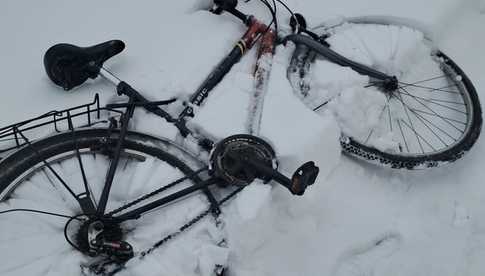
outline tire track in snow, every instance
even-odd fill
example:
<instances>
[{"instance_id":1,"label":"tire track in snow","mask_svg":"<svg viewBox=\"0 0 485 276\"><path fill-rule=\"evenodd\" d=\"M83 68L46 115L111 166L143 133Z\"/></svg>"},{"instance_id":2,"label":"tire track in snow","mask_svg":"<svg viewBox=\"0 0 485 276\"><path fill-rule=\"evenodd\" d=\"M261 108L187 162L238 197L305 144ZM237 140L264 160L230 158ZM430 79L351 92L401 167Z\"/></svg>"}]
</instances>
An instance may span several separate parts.
<instances>
[{"instance_id":1,"label":"tire track in snow","mask_svg":"<svg viewBox=\"0 0 485 276\"><path fill-rule=\"evenodd\" d=\"M390 258L400 247L402 238L400 234L395 232L388 232L365 244L356 247L343 255L337 262L333 270L332 275L339 276L373 275L376 268L382 260Z\"/></svg>"}]
</instances>

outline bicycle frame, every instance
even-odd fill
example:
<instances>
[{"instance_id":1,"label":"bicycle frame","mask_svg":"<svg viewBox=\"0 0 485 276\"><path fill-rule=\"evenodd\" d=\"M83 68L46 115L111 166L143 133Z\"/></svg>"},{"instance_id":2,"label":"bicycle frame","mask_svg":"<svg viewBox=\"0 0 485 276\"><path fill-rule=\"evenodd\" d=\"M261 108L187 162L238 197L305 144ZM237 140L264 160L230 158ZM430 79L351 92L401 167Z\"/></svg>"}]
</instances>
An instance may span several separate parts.
<instances>
[{"instance_id":1,"label":"bicycle frame","mask_svg":"<svg viewBox=\"0 0 485 276\"><path fill-rule=\"evenodd\" d=\"M116 146L114 157L110 165L103 190L96 211L98 215L104 215L115 172L118 164L124 138L126 135L128 123L136 105L140 106L174 124L179 130L183 137L191 136L195 138L202 149L210 151L214 145L214 141L189 129L186 125L187 118L195 116L193 107L202 105L212 90L224 77L230 70L256 43L260 38L261 44L258 54L258 59L254 73L255 79L255 95L258 95L258 100L252 109L259 110L258 114L250 125L249 133L253 134L258 131L262 105L262 101L267 85L267 81L270 71L268 66L262 66L261 59L264 58L265 65L271 62L275 46L276 35L274 31L250 15L247 21L248 29L231 51L213 70L193 94L183 111L175 118L156 105L153 105L137 91L125 82L119 80L106 70L101 68L100 74L117 86L118 95L127 95L130 99L126 106L127 110L121 120L122 124L119 141ZM220 213L218 202L207 187L224 180L210 178L205 181L179 191L114 218L117 221L122 221L139 218L144 213L202 189L207 196L215 212ZM280 179L285 176L277 175Z\"/></svg>"},{"instance_id":2,"label":"bicycle frame","mask_svg":"<svg viewBox=\"0 0 485 276\"><path fill-rule=\"evenodd\" d=\"M214 141L200 133L191 130L186 126L187 119L194 116L194 106L201 106L212 90L241 58L261 38L261 44L258 54L258 58L254 74L255 80L254 95L247 124L249 134L258 135L263 102L271 67L275 46L275 42L277 38L276 32L252 16L246 16L234 9L231 13L241 19L248 27L247 31L235 45L231 51L213 70L192 95L181 113L176 117L172 116L157 105L149 101L127 83L121 81L104 68L100 68L100 74L117 86L117 94L129 96L130 101L126 104L110 105L118 107L127 107L126 113L121 118L122 126L114 157L110 165L103 190L95 213L100 216L104 214L114 176L127 130L127 126L136 106L140 106L174 124L179 130L181 135L185 138L192 136L203 150L209 151L214 147ZM397 79L367 66L348 59L331 50L330 47L303 35L291 35L283 39L283 43L289 40L299 44L305 45L333 62L343 66L348 66L360 73L377 80L376 84L385 87L397 83ZM207 196L216 214L220 212L217 201L208 187L218 182L210 179L197 185L187 188L161 199L138 208L118 218L122 221L140 217L142 213L146 212L199 190L203 190ZM292 181L278 172L274 170L270 173L281 184L291 190ZM87 204L80 201L82 209L92 209ZM271 170L267 168L263 168L267 173Z\"/></svg>"}]
</instances>

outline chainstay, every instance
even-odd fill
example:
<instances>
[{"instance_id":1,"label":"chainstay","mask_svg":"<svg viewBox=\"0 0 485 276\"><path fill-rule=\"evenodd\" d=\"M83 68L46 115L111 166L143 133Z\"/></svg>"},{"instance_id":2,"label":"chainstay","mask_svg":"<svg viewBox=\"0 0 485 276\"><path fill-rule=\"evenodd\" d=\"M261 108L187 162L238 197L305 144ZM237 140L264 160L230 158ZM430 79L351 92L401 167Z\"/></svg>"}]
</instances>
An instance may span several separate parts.
<instances>
[{"instance_id":1,"label":"chainstay","mask_svg":"<svg viewBox=\"0 0 485 276\"><path fill-rule=\"evenodd\" d=\"M196 171L191 174L176 180L152 192L142 196L135 200L107 213L106 216L110 217L127 209L135 205L156 195L185 181L189 179L192 179L201 173L208 170L207 166L202 168Z\"/></svg>"},{"instance_id":2,"label":"chainstay","mask_svg":"<svg viewBox=\"0 0 485 276\"><path fill-rule=\"evenodd\" d=\"M163 238L157 242L150 248L146 250L139 253L139 259L142 259L153 252L155 250L166 243L172 240L196 224L208 215L212 213L212 207L211 207L202 212L198 215L182 226L177 230L167 235ZM244 189L244 186L241 186L223 198L218 202L219 206L224 204L235 196ZM117 274L125 269L125 265L121 265L110 272L106 273L102 273L99 275L107 276L111 276ZM105 269L97 267L101 272Z\"/></svg>"},{"instance_id":3,"label":"chainstay","mask_svg":"<svg viewBox=\"0 0 485 276\"><path fill-rule=\"evenodd\" d=\"M169 234L157 242L150 248L140 253L140 258L142 258L149 254L167 242L173 239L200 221L205 217L212 212L212 206L207 209L198 215L182 226L176 231ZM219 205L222 205L232 198L244 189L244 186L241 186L229 194L218 202Z\"/></svg>"}]
</instances>

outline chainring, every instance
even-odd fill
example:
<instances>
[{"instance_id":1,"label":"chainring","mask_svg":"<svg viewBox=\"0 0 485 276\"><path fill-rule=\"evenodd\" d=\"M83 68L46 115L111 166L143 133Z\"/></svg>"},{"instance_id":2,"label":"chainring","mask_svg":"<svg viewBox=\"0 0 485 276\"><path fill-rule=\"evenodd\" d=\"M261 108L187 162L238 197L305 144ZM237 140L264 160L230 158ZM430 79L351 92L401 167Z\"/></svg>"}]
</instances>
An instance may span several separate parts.
<instances>
[{"instance_id":1,"label":"chainring","mask_svg":"<svg viewBox=\"0 0 485 276\"><path fill-rule=\"evenodd\" d=\"M268 166L277 169L277 164L274 150L269 144L262 139L252 135L242 134L227 137L218 143L217 143L212 152L210 158L210 171L213 175L222 179L226 182L220 185L228 185L245 186L251 183L254 179L259 178L266 182L271 179L267 176L258 175L255 170L246 165L240 160L245 157L257 158L259 162L262 162Z\"/></svg>"}]
</instances>

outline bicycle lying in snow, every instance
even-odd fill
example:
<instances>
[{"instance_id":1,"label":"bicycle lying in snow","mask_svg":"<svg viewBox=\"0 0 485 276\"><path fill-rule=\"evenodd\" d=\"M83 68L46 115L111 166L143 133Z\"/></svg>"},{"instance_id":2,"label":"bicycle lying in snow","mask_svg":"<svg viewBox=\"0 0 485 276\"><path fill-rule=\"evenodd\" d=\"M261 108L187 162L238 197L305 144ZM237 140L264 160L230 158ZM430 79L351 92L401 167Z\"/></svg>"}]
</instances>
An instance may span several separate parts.
<instances>
[{"instance_id":1,"label":"bicycle lying in snow","mask_svg":"<svg viewBox=\"0 0 485 276\"><path fill-rule=\"evenodd\" d=\"M473 85L460 68L445 54L433 47L428 36L407 21L389 17L368 17L350 18L319 25L310 31L301 15L292 13L291 22L293 34L278 38L275 6L263 1L272 12L273 22L268 25L237 10L237 1L218 0L212 12L219 14L225 11L239 18L249 28L229 54L217 66L184 105L183 111L175 117L160 107L176 101L151 101L103 67L104 62L124 50L124 42L116 40L85 48L59 43L48 50L44 59L47 74L54 83L68 90L100 75L115 85L117 93L130 99L125 103L114 103L100 108L98 99L91 103L60 111L56 111L0 129L0 137L10 145L3 150L9 153L0 164L0 209L3 239L11 254L5 257L0 266L1 275L42 275L56 265L36 260L48 253L64 254L66 243L35 232L32 224L32 212L42 218L37 226L41 230L48 226L59 225L58 221L50 222L45 218L67 219L63 229L53 227L56 239L63 230L65 239L76 250L68 251L81 265L71 269L70 274L88 273L110 275L124 271L128 260L145 257L210 215L217 221L223 205L256 179L266 182L274 181L286 187L292 194L303 195L307 187L315 182L320 169L311 161L304 163L289 177L279 172L276 154L269 143L258 137L262 106L276 44L291 42L296 45L288 70L288 77L296 94L318 112L339 95L316 97L312 69L319 62L333 63L350 68L366 79L361 92L370 97L376 96L380 104L373 124L363 131L342 126L341 148L351 155L397 168L431 167L456 160L469 150L479 136L482 121L479 101ZM259 41L260 45L254 76L255 84L252 111L255 115L246 134L239 134L216 140L193 129L186 123L195 116L194 107L201 106L210 93L240 58ZM197 203L206 206L191 218L179 218L180 226L176 229L164 230L164 235L141 242L134 238L135 227L129 222L148 216L194 194L199 195ZM208 154L198 155L170 140L128 130L129 124L137 106L172 123L183 137ZM59 133L42 139L32 139L26 134L46 126L54 126ZM103 112L114 114L107 122L109 127L94 127ZM406 44L405 50L413 50L403 60L397 60L400 42ZM222 275L226 269L226 263L214 263L213 274ZM368 30L370 39L380 45L375 54L363 35ZM26 247L35 238L44 239L40 246ZM156 177L139 181L146 172L153 172ZM354 62L355 50L367 57ZM389 40L374 40L373 35L391 36ZM360 47L343 47L343 42L355 42ZM419 65L408 60L417 52ZM80 118L84 119L84 127L73 126ZM398 62L407 62L410 68L396 67ZM387 42L391 48L387 53L381 47ZM386 53L385 59L378 60L379 53ZM224 238L217 243L224 247ZM68 127L60 132L62 123Z\"/></svg>"}]
</instances>

